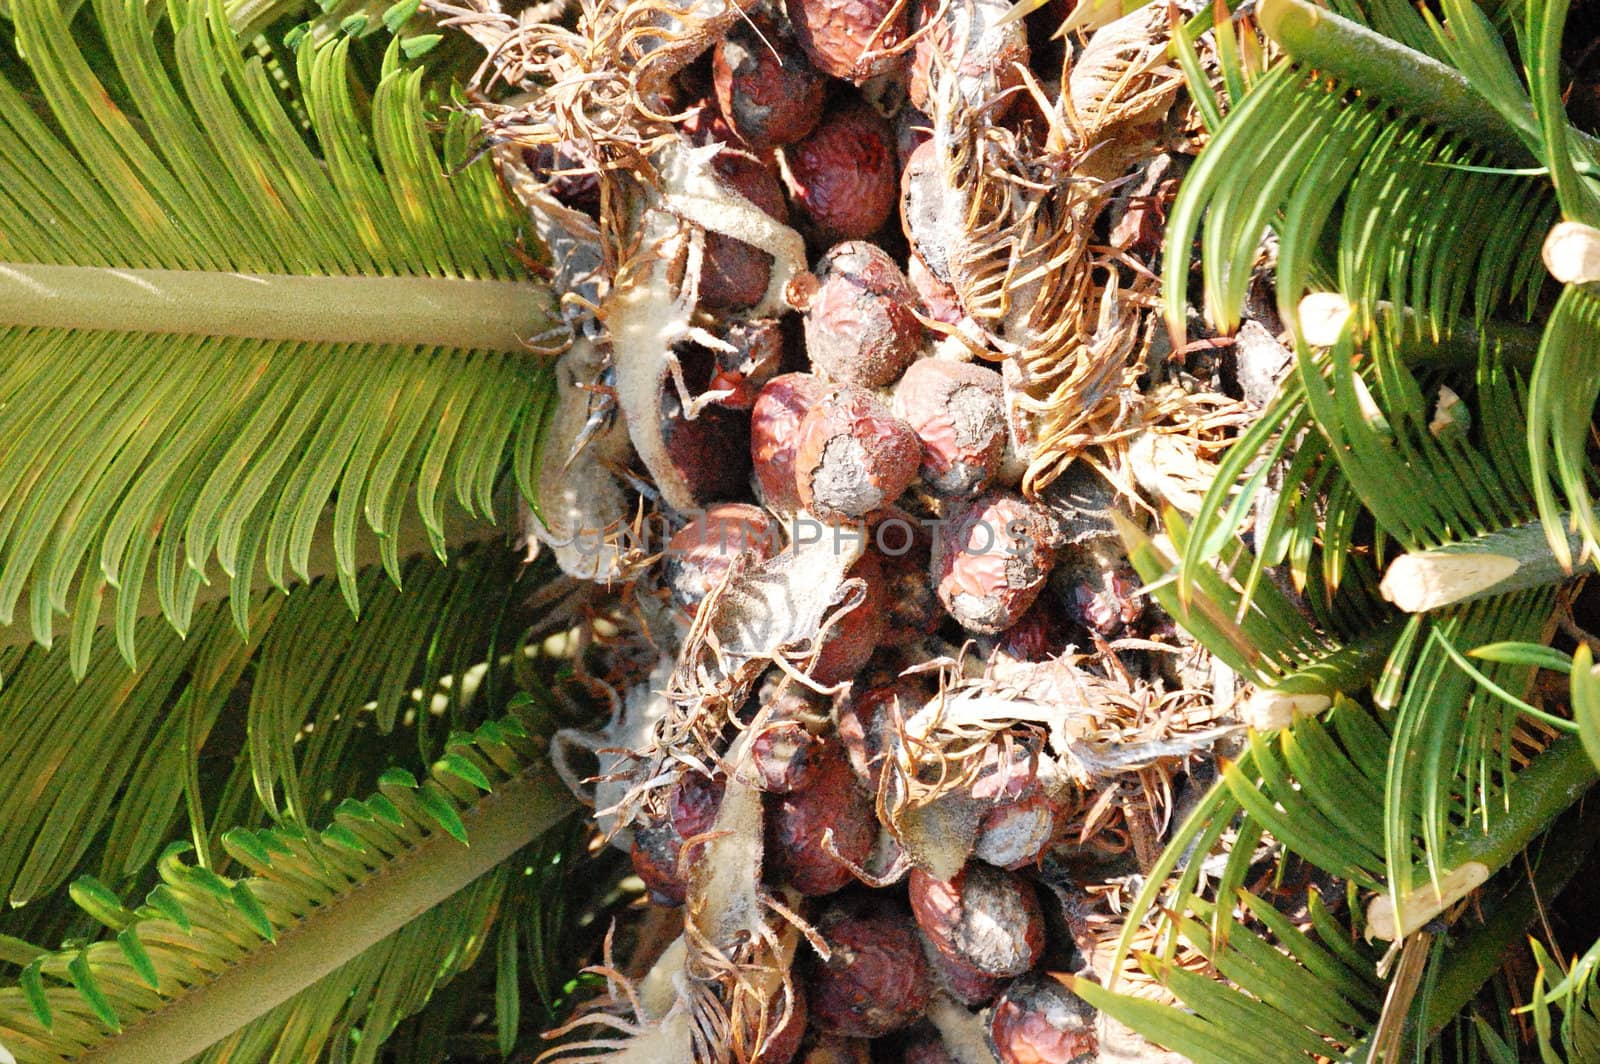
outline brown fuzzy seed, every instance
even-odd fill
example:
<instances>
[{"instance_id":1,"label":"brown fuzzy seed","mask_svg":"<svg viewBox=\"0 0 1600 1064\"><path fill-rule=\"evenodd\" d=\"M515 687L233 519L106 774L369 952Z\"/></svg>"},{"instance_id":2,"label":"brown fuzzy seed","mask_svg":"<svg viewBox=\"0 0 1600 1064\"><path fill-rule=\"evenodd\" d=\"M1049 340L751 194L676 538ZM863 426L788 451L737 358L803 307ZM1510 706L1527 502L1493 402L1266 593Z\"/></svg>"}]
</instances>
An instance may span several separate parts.
<instances>
[{"instance_id":1,"label":"brown fuzzy seed","mask_svg":"<svg viewBox=\"0 0 1600 1064\"><path fill-rule=\"evenodd\" d=\"M795 465L800 425L813 404L832 389L821 379L807 373L789 373L773 378L761 389L751 410L750 446L759 495L765 506L781 515L793 514L801 505L796 480Z\"/></svg>"},{"instance_id":2,"label":"brown fuzzy seed","mask_svg":"<svg viewBox=\"0 0 1600 1064\"><path fill-rule=\"evenodd\" d=\"M769 253L721 233L707 232L705 239L699 285L700 304L714 310L738 310L753 306L761 300L767 289L772 261ZM788 223L788 212L778 180L764 162L748 153L725 149L712 159L712 167L726 185L779 222Z\"/></svg>"},{"instance_id":3,"label":"brown fuzzy seed","mask_svg":"<svg viewBox=\"0 0 1600 1064\"><path fill-rule=\"evenodd\" d=\"M997 634L1015 624L1033 603L1045 583L1054 560L1059 532L1050 516L1009 491L989 491L936 531L931 565L943 606L961 625L976 633Z\"/></svg>"},{"instance_id":4,"label":"brown fuzzy seed","mask_svg":"<svg viewBox=\"0 0 1600 1064\"><path fill-rule=\"evenodd\" d=\"M971 862L950 883L943 882L917 868L912 871L909 884L911 904L918 925L938 951L986 975L999 978L1019 975L1031 968L1043 952L1045 928L1035 888L1018 874Z\"/></svg>"},{"instance_id":5,"label":"brown fuzzy seed","mask_svg":"<svg viewBox=\"0 0 1600 1064\"><path fill-rule=\"evenodd\" d=\"M843 751L831 744L819 752L804 789L772 797L768 821L768 871L804 895L817 896L833 893L855 878L846 861L859 867L868 859L877 837L877 822L871 798L857 785ZM831 854L824 836L832 831Z\"/></svg>"},{"instance_id":6,"label":"brown fuzzy seed","mask_svg":"<svg viewBox=\"0 0 1600 1064\"><path fill-rule=\"evenodd\" d=\"M949 498L975 495L991 481L1003 456L1006 435L1003 384L1000 374L980 366L925 358L911 365L895 388L893 409L916 433L923 445L922 478L932 491Z\"/></svg>"},{"instance_id":7,"label":"brown fuzzy seed","mask_svg":"<svg viewBox=\"0 0 1600 1064\"><path fill-rule=\"evenodd\" d=\"M762 11L751 11L748 21L736 21L714 50L712 62L713 82L720 111L737 136L754 150L763 151L798 140L810 132L821 118L827 80L815 69L798 46L786 24Z\"/></svg>"},{"instance_id":8,"label":"brown fuzzy seed","mask_svg":"<svg viewBox=\"0 0 1600 1064\"><path fill-rule=\"evenodd\" d=\"M899 43L906 35L909 20L906 6L893 0L787 0L786 6L797 40L816 68L831 76L854 80L858 83L893 68L898 57L881 54Z\"/></svg>"},{"instance_id":9,"label":"brown fuzzy seed","mask_svg":"<svg viewBox=\"0 0 1600 1064\"><path fill-rule=\"evenodd\" d=\"M896 500L915 479L921 460L921 446L912 430L872 395L860 389L837 388L812 405L801 425L794 466L799 499L807 511L826 522L847 522L873 519Z\"/></svg>"},{"instance_id":10,"label":"brown fuzzy seed","mask_svg":"<svg viewBox=\"0 0 1600 1064\"><path fill-rule=\"evenodd\" d=\"M804 319L806 349L813 371L828 381L864 388L884 387L899 378L921 351L925 331L915 312L917 294L891 257L875 245L862 241L849 241L832 247L817 266L820 287L812 298Z\"/></svg>"},{"instance_id":11,"label":"brown fuzzy seed","mask_svg":"<svg viewBox=\"0 0 1600 1064\"><path fill-rule=\"evenodd\" d=\"M830 958L813 966L808 996L814 1024L823 1030L855 1037L875 1038L908 1025L924 1015L932 988L926 958L901 904L880 895L846 899L825 910L815 923L818 931L831 950Z\"/></svg>"},{"instance_id":12,"label":"brown fuzzy seed","mask_svg":"<svg viewBox=\"0 0 1600 1064\"><path fill-rule=\"evenodd\" d=\"M772 557L780 545L778 533L770 516L761 508L745 503L719 503L709 507L669 540L665 569L666 583L676 604L692 620L700 603L722 580L739 555L749 551L759 561Z\"/></svg>"},{"instance_id":13,"label":"brown fuzzy seed","mask_svg":"<svg viewBox=\"0 0 1600 1064\"><path fill-rule=\"evenodd\" d=\"M826 242L868 238L881 229L894 211L898 191L894 137L888 123L866 103L856 101L828 114L812 133L785 150L789 193Z\"/></svg>"},{"instance_id":14,"label":"brown fuzzy seed","mask_svg":"<svg viewBox=\"0 0 1600 1064\"><path fill-rule=\"evenodd\" d=\"M1001 1064L1087 1064L1095 1059L1099 1047L1095 1029L1095 1010L1050 974L1040 974L1019 979L1010 986L994 1007L990 1027L990 1036Z\"/></svg>"}]
</instances>

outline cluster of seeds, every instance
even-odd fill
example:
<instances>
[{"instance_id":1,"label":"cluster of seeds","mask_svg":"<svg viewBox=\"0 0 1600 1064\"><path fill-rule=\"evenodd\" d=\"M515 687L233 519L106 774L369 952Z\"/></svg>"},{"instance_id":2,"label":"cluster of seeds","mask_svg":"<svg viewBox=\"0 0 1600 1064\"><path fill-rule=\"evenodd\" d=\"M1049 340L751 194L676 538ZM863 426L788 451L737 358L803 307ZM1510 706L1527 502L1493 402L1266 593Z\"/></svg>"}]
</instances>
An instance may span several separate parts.
<instances>
[{"instance_id":1,"label":"cluster of seeds","mask_svg":"<svg viewBox=\"0 0 1600 1064\"><path fill-rule=\"evenodd\" d=\"M1083 949L1095 941L1088 879L1139 871L1160 828L1129 794L1182 778L1184 755L1108 754L1095 770L1069 752L1115 736L1181 732L1199 657L1143 597L1108 519L1118 493L1084 463L1039 490L1024 477L1038 462L1038 373L1019 355L1056 342L995 296L974 242L952 244L952 148L940 140L953 107L1013 143L1051 144L1060 110L1036 69L1064 70L1073 48L1049 37L1061 11L1015 20L1000 0L763 0L721 23L709 48L656 89L639 150L666 142L660 174L625 227L573 158L605 156L616 144L555 143L518 161L564 209L592 218L626 264L596 296L599 345L609 329L626 429L658 497L668 536L615 551L611 570L582 573L629 583L661 657L648 679L634 677L609 732L582 741L601 758L593 800L615 843L627 845L652 904L683 911L685 952L677 1000L728 1045L694 1055L776 1063L883 1060L1063 1064L1099 1060L1096 1015L1051 973L1094 971ZM637 1037L668 1037L672 1012L653 1014L646 992L618 989L615 999L640 1002ZM1110 379L1127 380L1148 347L1148 332L1113 355ZM547 477L574 514L591 501L592 483ZM1125 225L1124 260L1154 257L1147 232ZM719 198L758 222L725 225L697 204ZM622 277L672 287L652 311ZM804 242L803 262L786 261L789 234ZM1126 793L1106 781L1116 770L1133 773ZM1146 124L1166 124L1171 92Z\"/></svg>"}]
</instances>

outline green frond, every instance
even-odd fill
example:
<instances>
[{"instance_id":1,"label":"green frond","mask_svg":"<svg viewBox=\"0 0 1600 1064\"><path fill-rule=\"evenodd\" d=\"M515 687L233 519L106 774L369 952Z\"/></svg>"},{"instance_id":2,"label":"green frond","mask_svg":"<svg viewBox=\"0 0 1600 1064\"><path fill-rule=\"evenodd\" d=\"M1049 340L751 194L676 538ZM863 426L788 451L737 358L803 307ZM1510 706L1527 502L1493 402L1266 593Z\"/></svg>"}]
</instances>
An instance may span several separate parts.
<instances>
[{"instance_id":1,"label":"green frond","mask_svg":"<svg viewBox=\"0 0 1600 1064\"><path fill-rule=\"evenodd\" d=\"M256 594L251 639L241 639L224 605L201 608L185 640L155 616L140 622L140 638L149 651L142 669L130 675L104 631L97 637L81 683L73 684L66 655L28 646L0 651L0 665L10 681L0 692L0 761L7 766L8 785L0 789L0 893L16 906L40 897L80 869L92 853L95 873L112 883L127 883L178 830L194 840L204 856L222 856L216 837L229 828L284 816L306 823L329 817L341 796L369 788L384 765L414 749L432 757L448 729L472 724L471 698L506 682L500 658L513 649L515 632L500 632L502 610L524 586L516 580L517 560L502 551L479 550L446 568L424 560L406 566L404 593L373 567L358 582L369 609L359 620L345 608L337 584L327 579L286 597L276 592Z\"/></svg>"},{"instance_id":2,"label":"green frond","mask_svg":"<svg viewBox=\"0 0 1600 1064\"><path fill-rule=\"evenodd\" d=\"M1383 831L1385 771L1390 743L1384 719L1343 701L1325 723L1310 717L1268 739L1258 736L1169 844L1131 911L1111 969L1120 971L1139 927L1155 915L1151 950L1136 957L1141 968L1183 1004L1184 1012L1078 982L1076 992L1153 1040L1202 1061L1234 1059L1218 1049L1233 1024L1249 1024L1268 1040L1251 1048L1250 1060L1295 1061L1328 1057L1361 1061L1379 1018L1411 1032L1415 1050L1394 1060L1458 1059L1434 1055L1435 1040L1501 966L1505 950L1581 867L1593 845L1593 813L1574 810L1557 817L1595 778L1570 741L1526 771L1515 825L1501 823L1496 832L1474 833L1469 824L1453 842L1452 861L1482 860L1500 867L1521 851L1531 853L1532 882L1518 866L1509 866L1476 909L1483 919L1460 931L1449 952L1433 951L1425 978L1414 970L1391 977L1418 980L1412 1014L1387 1015L1385 980L1375 975L1377 956L1357 935L1379 928L1370 906L1365 919L1355 915L1356 884L1383 875L1384 857L1370 843ZM1263 837L1350 883L1343 918L1336 918L1312 889L1303 914L1292 919L1278 907L1295 899L1243 891L1245 880L1273 882L1260 868ZM1476 1044L1483 1040L1474 1023L1450 1035ZM1220 868L1204 859L1228 843ZM1266 857L1282 867L1288 856Z\"/></svg>"},{"instance_id":3,"label":"green frond","mask_svg":"<svg viewBox=\"0 0 1600 1064\"><path fill-rule=\"evenodd\" d=\"M1600 549L1600 516L1595 513L1593 462L1587 452L1595 400L1600 397L1600 376L1593 353L1600 340L1600 298L1580 287L1568 285L1551 314L1530 386L1529 442L1535 476L1539 514L1554 560L1569 572L1575 556L1566 534L1568 528L1578 533L1584 554L1593 558Z\"/></svg>"},{"instance_id":4,"label":"green frond","mask_svg":"<svg viewBox=\"0 0 1600 1064\"><path fill-rule=\"evenodd\" d=\"M1523 640L1537 637L1553 606L1553 592L1545 589L1485 601L1413 619L1408 629L1415 635L1401 643L1415 653L1398 653L1388 662L1389 679L1378 687L1402 691L1394 707L1391 743L1383 795L1386 863L1391 892L1398 896L1456 865L1449 852L1465 838L1495 835L1521 802L1517 759L1541 752L1535 739L1519 744L1518 730L1522 709L1500 697L1460 664L1457 656L1500 635ZM1533 671L1529 666L1486 662L1480 674L1501 690L1525 693Z\"/></svg>"},{"instance_id":5,"label":"green frond","mask_svg":"<svg viewBox=\"0 0 1600 1064\"><path fill-rule=\"evenodd\" d=\"M1186 179L1171 214L1167 247L1188 249L1200 234L1207 316L1221 330L1234 328L1263 235L1270 226L1279 236L1278 294L1285 321L1297 322L1297 303L1318 276L1337 278L1339 288L1366 318L1377 298L1416 308L1435 336L1448 331L1467 310L1477 320L1518 303L1528 307L1546 281L1537 259L1538 245L1555 216L1556 205L1547 185L1532 178L1462 169L1498 158L1481 147L1421 119L1395 121L1386 109L1394 102L1368 89L1326 82L1326 74L1284 62L1261 78L1228 118ZM1164 281L1169 322L1180 323L1187 301L1187 270L1166 270ZM1238 165L1240 159L1263 160L1260 165Z\"/></svg>"},{"instance_id":6,"label":"green frond","mask_svg":"<svg viewBox=\"0 0 1600 1064\"><path fill-rule=\"evenodd\" d=\"M1218 549L1199 555L1206 560L1187 576L1181 561L1196 554L1194 534L1175 512L1164 514L1166 534L1154 539L1127 521L1119 525L1129 556L1149 595L1234 671L1261 688L1289 695L1327 695L1361 688L1379 673L1394 633L1383 612L1368 613L1370 594L1347 594L1334 603L1333 614L1357 630L1356 616L1370 622L1363 636L1348 642L1316 629L1281 589L1263 577L1262 562L1237 540L1226 540Z\"/></svg>"},{"instance_id":7,"label":"green frond","mask_svg":"<svg viewBox=\"0 0 1600 1064\"><path fill-rule=\"evenodd\" d=\"M549 294L526 278L513 213L483 161L450 176L447 166L465 156L471 119L450 114L440 154L429 132L420 72L391 57L365 117L350 91L348 39L301 44L294 76L311 130L308 144L258 56L244 59L220 4L191 0L172 6L175 23L150 24L141 0L102 0L70 29L53 0L20 0L12 5L15 50L30 79L0 78L0 277L10 277L0 314L0 452L0 624L24 617L35 639L48 645L65 614L79 666L101 613L116 620L122 654L134 662L133 619L155 603L179 631L188 631L202 587L220 581L241 601L262 578L278 587L310 578L318 542L331 537L333 564L354 608L359 525L374 533L385 567L398 580L403 513L419 513L429 549L444 556L448 504L486 519L505 512L494 492L513 453L529 454L549 376L522 344L550 325ZM171 335L145 313L165 279L238 318L228 335ZM395 316L436 318L439 329L417 326L412 342L331 341L308 316L341 324ZM485 319L485 298L525 329L503 328L489 346L439 346L459 322ZM97 304L90 331L75 322L49 285ZM288 293L252 310L227 293L251 284ZM337 283L339 296L292 297L300 284ZM87 61L89 44L111 56L114 70ZM117 283L151 298L117 299Z\"/></svg>"},{"instance_id":8,"label":"green frond","mask_svg":"<svg viewBox=\"0 0 1600 1064\"><path fill-rule=\"evenodd\" d=\"M1311 926L1302 929L1264 899L1240 889L1229 894L1249 924L1220 939L1213 933L1218 906L1192 899L1188 915L1173 926L1192 960L1201 959L1228 983L1149 953L1139 957L1140 966L1181 1003L1182 1010L1113 993L1080 978L1072 983L1074 992L1152 1040L1199 1061L1247 1060L1274 1064L1324 1059L1355 1043L1382 1011L1382 982L1373 974L1378 955L1351 941L1355 935L1329 912L1315 890L1308 897Z\"/></svg>"},{"instance_id":9,"label":"green frond","mask_svg":"<svg viewBox=\"0 0 1600 1064\"><path fill-rule=\"evenodd\" d=\"M1286 58L1229 99L1172 212L1168 246L1186 260L1165 272L1168 317L1176 333L1187 311L1188 257L1198 238L1208 320L1231 330L1270 233L1276 236L1278 300L1297 359L1278 396L1229 451L1192 527L1132 541L1134 562L1156 598L1223 661L1259 688L1239 708L1259 731L1172 840L1132 909L1113 969L1152 931L1156 945L1140 963L1183 1005L1183 1013L1113 998L1107 1010L1195 1059L1232 1059L1219 1041L1246 1027L1259 1035L1249 1059L1514 1060L1513 998L1492 988L1506 950L1585 858L1594 832L1576 804L1597 779L1594 675L1588 650L1575 662L1534 642L1548 637L1558 583L1600 547L1590 448L1600 381L1590 364L1600 333L1586 274L1557 299L1539 252L1555 221L1595 221L1598 143L1567 120L1561 51L1566 4L1332 4L1333 12L1296 0L1263 0L1256 17ZM1341 1028L1283 992L1285 981L1313 992L1323 978L1221 962L1229 949L1255 949L1260 914L1233 904L1242 885L1261 881L1263 861L1282 869L1308 863L1343 883L1369 932L1398 940L1391 994ZM1530 695L1535 668L1562 668L1571 675L1572 720ZM1287 578L1316 619L1280 619L1288 596L1270 577ZM1348 944L1349 929L1322 921L1323 945ZM1183 970L1198 958L1220 982Z\"/></svg>"},{"instance_id":10,"label":"green frond","mask_svg":"<svg viewBox=\"0 0 1600 1064\"><path fill-rule=\"evenodd\" d=\"M161 881L142 905L130 910L98 882L84 881L75 895L115 938L34 960L16 988L0 990L0 1041L24 1064L86 1059L177 1063L205 1050L204 1059L309 1059L363 1031L347 1059L374 1061L380 1042L398 1019L421 1006L435 985L469 965L484 945L511 870L501 864L573 808L522 727L510 718L453 737L421 783L403 769L390 769L368 801L345 801L320 833L291 826L227 832L222 844L248 875L232 879L181 861L175 849L158 861Z\"/></svg>"},{"instance_id":11,"label":"green frond","mask_svg":"<svg viewBox=\"0 0 1600 1064\"><path fill-rule=\"evenodd\" d=\"M1594 944L1566 970L1536 939L1530 942L1538 967L1529 1010L1532 1014L1542 1061L1546 1064L1560 1064L1600 1058L1600 941ZM1557 1030L1553 1009L1560 1012L1560 1024Z\"/></svg>"}]
</instances>

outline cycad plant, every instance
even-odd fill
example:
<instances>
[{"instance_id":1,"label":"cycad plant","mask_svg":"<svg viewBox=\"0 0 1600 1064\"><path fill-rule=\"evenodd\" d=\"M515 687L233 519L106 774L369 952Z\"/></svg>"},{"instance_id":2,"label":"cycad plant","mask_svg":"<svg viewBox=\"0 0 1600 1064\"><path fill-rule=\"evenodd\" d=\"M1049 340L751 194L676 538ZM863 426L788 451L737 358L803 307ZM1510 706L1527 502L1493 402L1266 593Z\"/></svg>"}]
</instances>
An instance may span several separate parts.
<instances>
[{"instance_id":1,"label":"cycad plant","mask_svg":"<svg viewBox=\"0 0 1600 1064\"><path fill-rule=\"evenodd\" d=\"M1152 977L1175 1007L1077 982L1080 992L1152 1037L1201 1061L1519 1060L1519 1044L1545 1061L1596 1059L1595 972L1600 943L1569 942L1538 919L1588 858L1596 837L1593 805L1580 803L1600 765L1591 638L1572 622L1573 574L1590 566L1600 541L1592 496L1600 298L1590 286L1600 242L1600 144L1567 115L1582 39L1570 39L1565 0L1410 5L1262 0L1251 18L1230 20L1218 4L1213 79L1191 43L1178 48L1213 134L1182 189L1167 231L1166 304L1173 329L1182 331L1196 249L1209 322L1224 333L1237 328L1248 285L1274 257L1277 311L1293 340L1293 364L1261 420L1234 445L1199 512L1166 515L1162 532L1126 531L1142 574L1167 607L1257 689L1243 708L1255 730L1157 867L1129 923L1118 958ZM1141 919L1156 948L1128 957ZM1506 964L1535 934L1529 965Z\"/></svg>"},{"instance_id":2,"label":"cycad plant","mask_svg":"<svg viewBox=\"0 0 1600 1064\"><path fill-rule=\"evenodd\" d=\"M487 1056L517 1044L521 1001L555 1001L578 962L561 902L586 836L540 754L556 712L546 686L575 661L528 650L533 617L562 626L534 600L549 575L506 549L508 517L537 460L552 380L534 349L556 320L538 258L486 161L472 159L476 123L455 106L453 82L420 65L424 53L449 72L451 49L409 3L302 10L298 3L9 0L0 13L0 898L0 1061L373 1060L404 1018L428 1008L393 1045L402 1059L438 1060L485 1002L498 1002L497 1022L477 1022Z\"/></svg>"}]
</instances>

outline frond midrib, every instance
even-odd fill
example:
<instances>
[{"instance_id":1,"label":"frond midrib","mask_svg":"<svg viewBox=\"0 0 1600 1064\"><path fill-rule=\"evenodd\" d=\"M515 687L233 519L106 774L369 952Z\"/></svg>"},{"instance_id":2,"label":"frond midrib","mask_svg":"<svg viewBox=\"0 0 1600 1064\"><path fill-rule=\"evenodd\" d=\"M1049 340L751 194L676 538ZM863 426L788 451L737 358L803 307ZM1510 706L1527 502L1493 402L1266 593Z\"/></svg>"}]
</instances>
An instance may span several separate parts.
<instances>
[{"instance_id":1,"label":"frond midrib","mask_svg":"<svg viewBox=\"0 0 1600 1064\"><path fill-rule=\"evenodd\" d=\"M311 276L10 263L0 262L0 326L44 327L119 332L199 335L263 340L351 344L393 344L526 353L533 339L555 325L550 289L530 282L419 276Z\"/></svg>"}]
</instances>

